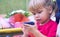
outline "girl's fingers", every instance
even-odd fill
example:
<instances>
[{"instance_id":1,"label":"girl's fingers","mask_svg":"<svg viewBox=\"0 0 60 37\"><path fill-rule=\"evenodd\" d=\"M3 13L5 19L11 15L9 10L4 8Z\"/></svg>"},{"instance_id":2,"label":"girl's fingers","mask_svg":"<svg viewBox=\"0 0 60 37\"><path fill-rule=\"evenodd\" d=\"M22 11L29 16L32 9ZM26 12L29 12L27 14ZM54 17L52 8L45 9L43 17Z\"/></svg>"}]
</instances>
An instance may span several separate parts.
<instances>
[{"instance_id":1,"label":"girl's fingers","mask_svg":"<svg viewBox=\"0 0 60 37\"><path fill-rule=\"evenodd\" d=\"M34 25L25 24L24 26L27 27L36 28L36 26Z\"/></svg>"},{"instance_id":2,"label":"girl's fingers","mask_svg":"<svg viewBox=\"0 0 60 37\"><path fill-rule=\"evenodd\" d=\"M23 26L30 27L34 27L36 25L32 25L26 24Z\"/></svg>"},{"instance_id":3,"label":"girl's fingers","mask_svg":"<svg viewBox=\"0 0 60 37\"><path fill-rule=\"evenodd\" d=\"M27 24L25 24L23 25L29 27L31 25Z\"/></svg>"},{"instance_id":4,"label":"girl's fingers","mask_svg":"<svg viewBox=\"0 0 60 37\"><path fill-rule=\"evenodd\" d=\"M28 31L32 31L37 29L35 25L33 25L25 24L24 27L24 29Z\"/></svg>"}]
</instances>

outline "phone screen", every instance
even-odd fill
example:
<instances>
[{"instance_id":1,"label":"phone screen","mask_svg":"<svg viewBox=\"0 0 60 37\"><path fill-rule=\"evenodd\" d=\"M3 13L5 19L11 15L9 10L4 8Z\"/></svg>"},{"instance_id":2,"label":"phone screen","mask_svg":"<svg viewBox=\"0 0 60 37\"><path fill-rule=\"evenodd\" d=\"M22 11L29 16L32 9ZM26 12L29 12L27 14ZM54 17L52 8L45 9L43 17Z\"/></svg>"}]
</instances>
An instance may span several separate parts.
<instances>
[{"instance_id":1,"label":"phone screen","mask_svg":"<svg viewBox=\"0 0 60 37\"><path fill-rule=\"evenodd\" d=\"M34 22L24 22L24 24L34 25Z\"/></svg>"}]
</instances>

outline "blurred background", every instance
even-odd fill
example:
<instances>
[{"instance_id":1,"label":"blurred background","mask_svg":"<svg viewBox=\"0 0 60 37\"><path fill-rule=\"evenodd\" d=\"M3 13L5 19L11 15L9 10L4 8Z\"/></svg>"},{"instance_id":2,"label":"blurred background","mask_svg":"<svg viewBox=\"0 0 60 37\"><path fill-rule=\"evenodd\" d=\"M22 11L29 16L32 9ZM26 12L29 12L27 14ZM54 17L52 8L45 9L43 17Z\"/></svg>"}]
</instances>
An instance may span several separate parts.
<instances>
[{"instance_id":1,"label":"blurred background","mask_svg":"<svg viewBox=\"0 0 60 37\"><path fill-rule=\"evenodd\" d=\"M13 11L22 9L23 10L27 11L28 0L0 0L0 15L3 16L4 16L9 13Z\"/></svg>"}]
</instances>

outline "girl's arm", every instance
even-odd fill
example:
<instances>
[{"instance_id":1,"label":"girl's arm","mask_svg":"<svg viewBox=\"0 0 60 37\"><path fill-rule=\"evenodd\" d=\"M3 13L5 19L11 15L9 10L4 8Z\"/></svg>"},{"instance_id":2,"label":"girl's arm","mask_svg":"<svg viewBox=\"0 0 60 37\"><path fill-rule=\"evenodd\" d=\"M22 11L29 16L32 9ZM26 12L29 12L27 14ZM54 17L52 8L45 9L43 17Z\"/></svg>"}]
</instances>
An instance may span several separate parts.
<instances>
[{"instance_id":1,"label":"girl's arm","mask_svg":"<svg viewBox=\"0 0 60 37\"><path fill-rule=\"evenodd\" d=\"M44 35L40 32L41 31L36 30L34 32L35 37L48 37ZM37 26L36 24L35 22L35 26ZM36 28L37 28L38 27L36 27Z\"/></svg>"},{"instance_id":2,"label":"girl's arm","mask_svg":"<svg viewBox=\"0 0 60 37\"><path fill-rule=\"evenodd\" d=\"M48 37L44 35L37 30L36 29L33 33L35 37Z\"/></svg>"}]
</instances>

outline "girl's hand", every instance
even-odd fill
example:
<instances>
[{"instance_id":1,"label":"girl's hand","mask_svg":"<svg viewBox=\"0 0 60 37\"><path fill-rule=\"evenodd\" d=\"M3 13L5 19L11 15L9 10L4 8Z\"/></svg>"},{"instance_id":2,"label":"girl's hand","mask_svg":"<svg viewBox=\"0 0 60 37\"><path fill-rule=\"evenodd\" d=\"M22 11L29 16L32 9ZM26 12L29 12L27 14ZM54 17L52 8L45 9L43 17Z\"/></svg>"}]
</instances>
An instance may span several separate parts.
<instances>
[{"instance_id":1,"label":"girl's hand","mask_svg":"<svg viewBox=\"0 0 60 37\"><path fill-rule=\"evenodd\" d=\"M39 32L41 31L38 31L36 26L27 24L25 25L24 26L24 31L25 33L30 32L34 34L35 36L36 37L47 37L41 33ZM27 33L27 35L28 35L28 34ZM27 37L27 36L26 35L26 37Z\"/></svg>"},{"instance_id":2,"label":"girl's hand","mask_svg":"<svg viewBox=\"0 0 60 37\"><path fill-rule=\"evenodd\" d=\"M24 27L24 29L28 32L33 32L37 30L36 26L34 25L25 24Z\"/></svg>"}]
</instances>

